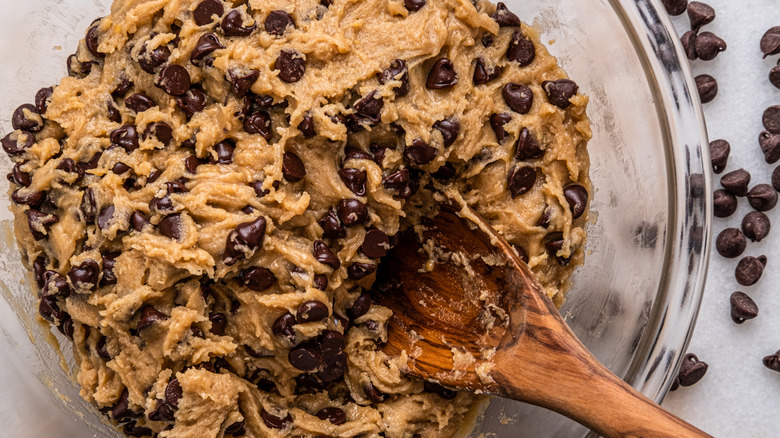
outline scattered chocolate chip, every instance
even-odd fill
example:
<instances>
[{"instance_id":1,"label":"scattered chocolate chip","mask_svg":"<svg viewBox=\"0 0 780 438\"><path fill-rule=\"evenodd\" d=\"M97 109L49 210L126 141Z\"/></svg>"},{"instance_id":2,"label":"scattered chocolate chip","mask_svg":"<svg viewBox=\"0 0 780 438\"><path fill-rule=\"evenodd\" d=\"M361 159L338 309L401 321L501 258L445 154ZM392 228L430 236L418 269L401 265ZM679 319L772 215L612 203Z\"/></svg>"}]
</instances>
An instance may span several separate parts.
<instances>
[{"instance_id":1,"label":"scattered chocolate chip","mask_svg":"<svg viewBox=\"0 0 780 438\"><path fill-rule=\"evenodd\" d=\"M775 168L775 169L772 174L771 181L773 187L776 191L780 191L780 167Z\"/></svg>"},{"instance_id":2,"label":"scattered chocolate chip","mask_svg":"<svg viewBox=\"0 0 780 438\"><path fill-rule=\"evenodd\" d=\"M755 211L747 214L742 221L742 230L745 236L755 242L761 241L768 235L771 228L771 223L767 215L760 211Z\"/></svg>"},{"instance_id":3,"label":"scattered chocolate chip","mask_svg":"<svg viewBox=\"0 0 780 438\"><path fill-rule=\"evenodd\" d=\"M780 53L780 26L776 26L767 30L760 40L760 48L764 55L764 58L771 55L775 55Z\"/></svg>"},{"instance_id":4,"label":"scattered chocolate chip","mask_svg":"<svg viewBox=\"0 0 780 438\"><path fill-rule=\"evenodd\" d=\"M525 114L529 112L533 104L534 97L533 92L529 87L514 83L508 83L502 89L502 95L505 102L513 111L521 114Z\"/></svg>"},{"instance_id":5,"label":"scattered chocolate chip","mask_svg":"<svg viewBox=\"0 0 780 438\"><path fill-rule=\"evenodd\" d=\"M521 22L517 15L516 15L509 10L503 2L498 2L494 13L491 18L501 27L519 27L521 24Z\"/></svg>"},{"instance_id":6,"label":"scattered chocolate chip","mask_svg":"<svg viewBox=\"0 0 780 438\"><path fill-rule=\"evenodd\" d=\"M224 12L224 7L221 0L204 0L197 6L193 12L195 23L199 26L203 26L212 23L214 20L214 16L221 17Z\"/></svg>"},{"instance_id":7,"label":"scattered chocolate chip","mask_svg":"<svg viewBox=\"0 0 780 438\"><path fill-rule=\"evenodd\" d=\"M766 130L773 134L780 134L780 105L775 105L767 108L764 112L762 116L762 123Z\"/></svg>"},{"instance_id":8,"label":"scattered chocolate chip","mask_svg":"<svg viewBox=\"0 0 780 438\"><path fill-rule=\"evenodd\" d=\"M404 0L404 5L407 10L411 13L417 12L418 11L423 7L426 5L426 0Z\"/></svg>"},{"instance_id":9,"label":"scattered chocolate chip","mask_svg":"<svg viewBox=\"0 0 780 438\"><path fill-rule=\"evenodd\" d=\"M178 97L176 101L179 107L188 117L192 117L197 113L206 108L206 96L204 92L197 88L192 88L183 95Z\"/></svg>"},{"instance_id":10,"label":"scattered chocolate chip","mask_svg":"<svg viewBox=\"0 0 780 438\"><path fill-rule=\"evenodd\" d=\"M475 63L475 67L473 77L473 83L476 85L486 84L498 78L501 74L503 70L500 66L496 66L488 67L482 57L478 57Z\"/></svg>"},{"instance_id":11,"label":"scattered chocolate chip","mask_svg":"<svg viewBox=\"0 0 780 438\"><path fill-rule=\"evenodd\" d=\"M715 174L719 174L726 168L730 152L730 145L727 140L719 139L709 143L710 154L712 167Z\"/></svg>"},{"instance_id":12,"label":"scattered chocolate chip","mask_svg":"<svg viewBox=\"0 0 780 438\"><path fill-rule=\"evenodd\" d=\"M714 192L714 216L720 218L725 218L731 216L736 211L738 204L737 198L733 195L722 189L719 189Z\"/></svg>"},{"instance_id":13,"label":"scattered chocolate chip","mask_svg":"<svg viewBox=\"0 0 780 438\"><path fill-rule=\"evenodd\" d=\"M680 370L676 379L676 382L681 386L688 387L700 381L706 373L708 367L707 363L700 361L697 356L691 353L685 354L685 356L680 366Z\"/></svg>"},{"instance_id":14,"label":"scattered chocolate chip","mask_svg":"<svg viewBox=\"0 0 780 438\"><path fill-rule=\"evenodd\" d=\"M351 227L365 223L368 219L368 210L365 204L356 199L343 199L338 204L336 209L342 224L346 227Z\"/></svg>"},{"instance_id":15,"label":"scattered chocolate chip","mask_svg":"<svg viewBox=\"0 0 780 438\"><path fill-rule=\"evenodd\" d=\"M426 83L426 87L429 89L445 89L455 86L458 82L458 77L455 71L452 61L447 58L440 58L432 66L427 76Z\"/></svg>"},{"instance_id":16,"label":"scattered chocolate chip","mask_svg":"<svg viewBox=\"0 0 780 438\"><path fill-rule=\"evenodd\" d=\"M245 258L247 254L262 246L265 234L266 226L266 219L261 216L251 222L243 223L239 225L232 231L228 234L223 259L225 265L230 266L239 260Z\"/></svg>"},{"instance_id":17,"label":"scattered chocolate chip","mask_svg":"<svg viewBox=\"0 0 780 438\"><path fill-rule=\"evenodd\" d=\"M780 350L774 354L767 356L763 358L763 363L765 367L771 370L780 372Z\"/></svg>"},{"instance_id":18,"label":"scattered chocolate chip","mask_svg":"<svg viewBox=\"0 0 780 438\"><path fill-rule=\"evenodd\" d=\"M257 70L242 70L234 69L227 72L230 80L232 93L239 98L242 98L247 95L252 85L256 82L259 77L260 72Z\"/></svg>"},{"instance_id":19,"label":"scattered chocolate chip","mask_svg":"<svg viewBox=\"0 0 780 438\"><path fill-rule=\"evenodd\" d=\"M685 12L688 5L688 0L662 0L662 3L667 11L669 15L675 16L683 14Z\"/></svg>"},{"instance_id":20,"label":"scattered chocolate chip","mask_svg":"<svg viewBox=\"0 0 780 438\"><path fill-rule=\"evenodd\" d=\"M281 10L276 10L270 12L266 18L264 24L264 28L267 33L278 36L283 35L288 27L292 27L295 28L295 23L292 17L288 12Z\"/></svg>"},{"instance_id":21,"label":"scattered chocolate chip","mask_svg":"<svg viewBox=\"0 0 780 438\"><path fill-rule=\"evenodd\" d=\"M747 171L743 169L739 169L728 173L721 177L721 184L725 190L734 195L739 197L748 195L748 187L751 177Z\"/></svg>"},{"instance_id":22,"label":"scattered chocolate chip","mask_svg":"<svg viewBox=\"0 0 780 438\"><path fill-rule=\"evenodd\" d=\"M759 136L759 144L766 162L772 164L780 160L780 134L774 134L767 131L762 131Z\"/></svg>"},{"instance_id":23,"label":"scattered chocolate chip","mask_svg":"<svg viewBox=\"0 0 780 438\"><path fill-rule=\"evenodd\" d=\"M379 77L380 84L384 84L391 81L399 81L402 83L395 87L394 90L396 97L402 97L407 95L410 89L407 63L401 59L395 59L387 69L383 70Z\"/></svg>"},{"instance_id":24,"label":"scattered chocolate chip","mask_svg":"<svg viewBox=\"0 0 780 438\"><path fill-rule=\"evenodd\" d=\"M171 55L171 52L167 45L161 45L157 47L150 52L148 49L148 41L142 44L143 45L138 57L139 66L146 72L150 74L154 74L158 68L167 62Z\"/></svg>"},{"instance_id":25,"label":"scattered chocolate chip","mask_svg":"<svg viewBox=\"0 0 780 438\"><path fill-rule=\"evenodd\" d=\"M767 262L766 256L753 257L751 256L746 256L739 261L735 271L735 276L738 283L744 286L751 286L758 282L762 275Z\"/></svg>"},{"instance_id":26,"label":"scattered chocolate chip","mask_svg":"<svg viewBox=\"0 0 780 438\"><path fill-rule=\"evenodd\" d=\"M726 258L735 258L741 255L744 251L746 247L746 239L741 230L735 228L727 228L720 232L716 239L716 249L720 255Z\"/></svg>"},{"instance_id":27,"label":"scattered chocolate chip","mask_svg":"<svg viewBox=\"0 0 780 438\"><path fill-rule=\"evenodd\" d=\"M212 53L217 50L226 48L221 43L216 35L212 33L206 33L200 37L191 53L190 58L191 62L196 65L201 65L206 58Z\"/></svg>"},{"instance_id":28,"label":"scattered chocolate chip","mask_svg":"<svg viewBox=\"0 0 780 438\"><path fill-rule=\"evenodd\" d=\"M585 211L588 200L588 193L585 187L579 184L570 184L564 188L564 195L571 209L573 219L579 218Z\"/></svg>"},{"instance_id":29,"label":"scattered chocolate chip","mask_svg":"<svg viewBox=\"0 0 780 438\"><path fill-rule=\"evenodd\" d=\"M292 152L285 152L283 156L283 164L282 171L285 179L291 182L297 182L303 179L303 177L307 174L305 168L303 161L301 160L299 156Z\"/></svg>"},{"instance_id":30,"label":"scattered chocolate chip","mask_svg":"<svg viewBox=\"0 0 780 438\"><path fill-rule=\"evenodd\" d=\"M690 20L691 28L694 32L698 32L701 28L701 27L714 21L716 14L714 9L710 6L704 3L693 1L688 4L687 10L688 16Z\"/></svg>"},{"instance_id":31,"label":"scattered chocolate chip","mask_svg":"<svg viewBox=\"0 0 780 438\"><path fill-rule=\"evenodd\" d=\"M561 79L553 81L546 81L542 82L542 87L546 93L549 102L561 108L568 108L571 104L570 100L578 91L578 87L576 83L568 79Z\"/></svg>"},{"instance_id":32,"label":"scattered chocolate chip","mask_svg":"<svg viewBox=\"0 0 780 438\"><path fill-rule=\"evenodd\" d=\"M68 278L76 291L94 291L97 289L100 272L100 268L97 262L91 259L87 259L77 266L71 268L68 273Z\"/></svg>"},{"instance_id":33,"label":"scattered chocolate chip","mask_svg":"<svg viewBox=\"0 0 780 438\"><path fill-rule=\"evenodd\" d=\"M445 147L452 145L458 137L460 130L460 123L458 119L454 117L450 117L443 120L438 121L433 124L433 128L441 132L443 139L443 143Z\"/></svg>"},{"instance_id":34,"label":"scattered chocolate chip","mask_svg":"<svg viewBox=\"0 0 780 438\"><path fill-rule=\"evenodd\" d=\"M329 311L327 305L326 305L320 301L314 300L304 301L298 308L296 320L300 324L311 322L317 322L326 319L329 315Z\"/></svg>"},{"instance_id":35,"label":"scattered chocolate chip","mask_svg":"<svg viewBox=\"0 0 780 438\"><path fill-rule=\"evenodd\" d=\"M759 184L755 186L748 192L747 197L750 204L756 211L768 211L772 209L776 206L778 199L777 193L771 185L767 184Z\"/></svg>"},{"instance_id":36,"label":"scattered chocolate chip","mask_svg":"<svg viewBox=\"0 0 780 438\"><path fill-rule=\"evenodd\" d=\"M695 82L701 103L705 104L714 100L718 92L718 84L716 79L710 75L706 74L702 74L695 77Z\"/></svg>"},{"instance_id":37,"label":"scattered chocolate chip","mask_svg":"<svg viewBox=\"0 0 780 438\"><path fill-rule=\"evenodd\" d=\"M490 123L493 130L496 136L498 143L502 143L508 136L508 135L503 126L510 122L512 117L510 113L501 113L499 114L492 114L490 117Z\"/></svg>"},{"instance_id":38,"label":"scattered chocolate chip","mask_svg":"<svg viewBox=\"0 0 780 438\"><path fill-rule=\"evenodd\" d=\"M720 52L727 50L727 45L725 41L711 32L703 32L697 35L695 43L696 53L699 58L705 61L713 60Z\"/></svg>"},{"instance_id":39,"label":"scattered chocolate chip","mask_svg":"<svg viewBox=\"0 0 780 438\"><path fill-rule=\"evenodd\" d=\"M174 96L182 96L190 89L191 81L190 76L186 68L180 65L172 64L162 69L156 82L156 85L167 93Z\"/></svg>"},{"instance_id":40,"label":"scattered chocolate chip","mask_svg":"<svg viewBox=\"0 0 780 438\"><path fill-rule=\"evenodd\" d=\"M347 418L346 413L342 409L335 407L326 407L320 410L314 415L321 420L326 420L335 425L341 425L347 422Z\"/></svg>"},{"instance_id":41,"label":"scattered chocolate chip","mask_svg":"<svg viewBox=\"0 0 780 438\"><path fill-rule=\"evenodd\" d=\"M257 27L256 23L249 26L244 26L244 18L239 10L231 10L224 18L221 23L221 27L225 35L243 37L249 36Z\"/></svg>"},{"instance_id":42,"label":"scattered chocolate chip","mask_svg":"<svg viewBox=\"0 0 780 438\"><path fill-rule=\"evenodd\" d=\"M110 137L111 143L119 146L125 149L125 151L129 153L135 151L139 146L139 140L135 125L125 125L111 132Z\"/></svg>"},{"instance_id":43,"label":"scattered chocolate chip","mask_svg":"<svg viewBox=\"0 0 780 438\"><path fill-rule=\"evenodd\" d=\"M730 296L731 313L731 317L734 322L738 324L741 324L747 320L755 318L758 314L758 308L756 304L749 296L742 292L736 291Z\"/></svg>"},{"instance_id":44,"label":"scattered chocolate chip","mask_svg":"<svg viewBox=\"0 0 780 438\"><path fill-rule=\"evenodd\" d=\"M130 96L126 98L124 102L126 107L138 113L144 112L156 106L155 102L148 97L142 94L138 93Z\"/></svg>"},{"instance_id":45,"label":"scattered chocolate chip","mask_svg":"<svg viewBox=\"0 0 780 438\"><path fill-rule=\"evenodd\" d=\"M698 57L696 53L696 40L697 36L696 32L692 31L687 31L682 35L681 40L682 45L687 58L692 61L697 59Z\"/></svg>"},{"instance_id":46,"label":"scattered chocolate chip","mask_svg":"<svg viewBox=\"0 0 780 438\"><path fill-rule=\"evenodd\" d=\"M337 171L343 183L357 196L366 196L366 190L367 172L361 170L350 168L347 168Z\"/></svg>"},{"instance_id":47,"label":"scattered chocolate chip","mask_svg":"<svg viewBox=\"0 0 780 438\"><path fill-rule=\"evenodd\" d=\"M140 330L149 326L155 322L167 320L168 316L154 308L152 305L144 305L140 310L140 317L137 325L136 330Z\"/></svg>"},{"instance_id":48,"label":"scattered chocolate chip","mask_svg":"<svg viewBox=\"0 0 780 438\"><path fill-rule=\"evenodd\" d=\"M10 156L20 155L35 144L35 137L31 132L15 130L5 136L0 142L5 152Z\"/></svg>"},{"instance_id":49,"label":"scattered chocolate chip","mask_svg":"<svg viewBox=\"0 0 780 438\"><path fill-rule=\"evenodd\" d=\"M779 88L780 88L780 64L777 65L771 69L768 77L770 82L774 87Z\"/></svg>"},{"instance_id":50,"label":"scattered chocolate chip","mask_svg":"<svg viewBox=\"0 0 780 438\"><path fill-rule=\"evenodd\" d=\"M273 68L275 70L279 70L279 78L283 81L289 83L293 83L301 80L305 73L306 69L306 62L302 54L290 49L283 49L277 58Z\"/></svg>"},{"instance_id":51,"label":"scattered chocolate chip","mask_svg":"<svg viewBox=\"0 0 780 438\"><path fill-rule=\"evenodd\" d=\"M507 48L505 56L510 61L517 62L519 67L524 67L529 65L535 60L535 47L532 41L525 36L521 31L514 32Z\"/></svg>"},{"instance_id":52,"label":"scattered chocolate chip","mask_svg":"<svg viewBox=\"0 0 780 438\"><path fill-rule=\"evenodd\" d=\"M261 408L260 415L267 427L272 428L279 429L283 429L292 422L292 418L289 413L284 417L279 417L269 413L263 408Z\"/></svg>"},{"instance_id":53,"label":"scattered chocolate chip","mask_svg":"<svg viewBox=\"0 0 780 438\"><path fill-rule=\"evenodd\" d=\"M46 113L50 99L53 93L53 87L47 87L39 89L35 96L35 106L37 111L40 115L44 115Z\"/></svg>"},{"instance_id":54,"label":"scattered chocolate chip","mask_svg":"<svg viewBox=\"0 0 780 438\"><path fill-rule=\"evenodd\" d=\"M262 292L269 289L277 282L277 278L271 270L261 267L251 267L244 271L241 278L244 285L251 290L258 292Z\"/></svg>"},{"instance_id":55,"label":"scattered chocolate chip","mask_svg":"<svg viewBox=\"0 0 780 438\"><path fill-rule=\"evenodd\" d=\"M14 111L12 117L12 125L13 129L31 132L38 132L43 129L44 122L35 105L29 104L23 104Z\"/></svg>"},{"instance_id":56,"label":"scattered chocolate chip","mask_svg":"<svg viewBox=\"0 0 780 438\"><path fill-rule=\"evenodd\" d=\"M314 241L313 254L316 260L321 263L331 267L334 270L340 267L341 263L335 253L329 248L325 242L321 240Z\"/></svg>"},{"instance_id":57,"label":"scattered chocolate chip","mask_svg":"<svg viewBox=\"0 0 780 438\"><path fill-rule=\"evenodd\" d=\"M512 199L514 199L523 194L531 190L536 182L537 176L536 168L532 166L517 166L509 172L508 179L508 187L510 191Z\"/></svg>"}]
</instances>

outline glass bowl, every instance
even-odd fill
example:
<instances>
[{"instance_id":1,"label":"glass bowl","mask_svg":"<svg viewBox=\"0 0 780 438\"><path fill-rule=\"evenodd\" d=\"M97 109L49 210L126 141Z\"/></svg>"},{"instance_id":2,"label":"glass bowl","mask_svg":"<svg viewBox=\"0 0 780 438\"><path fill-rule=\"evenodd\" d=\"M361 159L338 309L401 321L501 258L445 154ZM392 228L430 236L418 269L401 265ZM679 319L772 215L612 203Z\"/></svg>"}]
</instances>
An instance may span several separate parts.
<instances>
[{"instance_id":1,"label":"glass bowl","mask_svg":"<svg viewBox=\"0 0 780 438\"><path fill-rule=\"evenodd\" d=\"M561 311L570 326L588 348L612 370L650 398L660 402L670 386L693 329L703 289L709 255L711 216L709 161L703 118L691 75L669 19L655 0L507 0L508 6L539 29L549 49L589 97L594 136L589 148L592 162L591 176L594 188L586 263L575 274L573 287ZM0 225L5 245L0 248L0 386L3 433L15 436L121 436L101 421L98 413L78 396L78 388L50 340L50 331L36 323L32 281L19 261L6 194L1 194ZM107 14L110 0L59 0L47 2L7 2L0 20L0 83L5 84L0 102L0 126L9 130L11 113L19 104L29 102L40 87L56 83L65 73L65 60L93 18ZM588 430L557 414L517 402L493 399L471 434L490 433L497 437L573 437L586 435ZM4 174L10 170L10 161L3 156L0 167ZM73 364L69 348L62 349L66 364Z\"/></svg>"}]
</instances>

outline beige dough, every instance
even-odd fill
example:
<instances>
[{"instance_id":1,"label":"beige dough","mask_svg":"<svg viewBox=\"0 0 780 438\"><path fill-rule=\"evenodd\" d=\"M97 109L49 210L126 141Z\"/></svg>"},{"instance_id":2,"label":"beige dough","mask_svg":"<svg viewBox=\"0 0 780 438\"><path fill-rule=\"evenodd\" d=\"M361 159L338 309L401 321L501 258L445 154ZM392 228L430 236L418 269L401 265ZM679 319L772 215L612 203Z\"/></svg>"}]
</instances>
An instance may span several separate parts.
<instances>
[{"instance_id":1,"label":"beige dough","mask_svg":"<svg viewBox=\"0 0 780 438\"><path fill-rule=\"evenodd\" d=\"M200 0L115 0L111 14L94 24L69 64L71 76L14 116L15 131L1 140L17 166L11 178L17 236L23 256L42 288L41 314L73 340L81 394L130 435L168 438L242 436L436 437L454 435L478 397L450 391L403 375L405 357L391 358L379 351L390 310L365 302L379 257L395 234L437 208L431 192L455 193L485 217L508 241L527 252L529 265L556 303L561 304L572 270L582 262L589 185L587 97L575 91L560 99L557 80L567 78L531 28L512 22L512 16L483 0L333 0L329 7L318 0L203 1L222 8L203 25L195 22L205 9ZM534 99L527 112L509 108L505 87L512 82L527 87ZM506 138L500 141L491 124L491 115L507 113ZM522 129L530 136L520 140L536 154L515 156ZM408 71L382 72L404 60ZM509 173L528 173L508 188ZM321 218L333 210L326 237ZM507 49L521 52L508 60Z\"/></svg>"}]
</instances>

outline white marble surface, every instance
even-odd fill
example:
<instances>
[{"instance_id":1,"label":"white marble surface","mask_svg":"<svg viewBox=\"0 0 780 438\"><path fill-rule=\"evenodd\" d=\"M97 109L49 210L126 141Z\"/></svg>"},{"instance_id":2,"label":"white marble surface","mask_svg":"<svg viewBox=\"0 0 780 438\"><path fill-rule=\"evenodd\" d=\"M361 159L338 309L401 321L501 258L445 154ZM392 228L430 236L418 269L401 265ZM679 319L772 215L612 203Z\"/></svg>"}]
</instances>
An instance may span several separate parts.
<instances>
[{"instance_id":1,"label":"white marble surface","mask_svg":"<svg viewBox=\"0 0 780 438\"><path fill-rule=\"evenodd\" d=\"M749 242L744 255L768 255L769 264L761 280L752 287L740 287L733 276L737 260L727 260L713 251L705 294L695 332L689 350L709 364L708 372L698 384L669 393L664 403L665 407L717 437L775 437L780 435L780 375L762 366L762 358L780 349L780 296L776 286L780 280L780 207L768 213L775 229L766 239L758 243ZM732 153L725 173L715 176L715 188L720 188L719 178L728 171L744 168L753 175L751 185L770 182L771 173L778 164L770 165L765 162L758 144L758 135L762 131L761 116L767 106L780 103L780 91L772 86L767 79L769 70L777 61L777 55L763 61L758 42L767 28L780 25L780 3L776 0L709 0L717 14L715 21L701 30L713 32L727 41L728 49L712 61L693 61L694 74L708 73L718 79L719 91L716 100L704 106L710 139L726 139L731 143ZM740 290L751 296L759 306L759 317L740 325L734 324L729 317L729 297L734 290ZM726 227L740 227L742 219L751 209L745 198L741 197L738 212L728 219L714 219L714 236ZM690 28L687 14L673 19L680 34Z\"/></svg>"}]
</instances>

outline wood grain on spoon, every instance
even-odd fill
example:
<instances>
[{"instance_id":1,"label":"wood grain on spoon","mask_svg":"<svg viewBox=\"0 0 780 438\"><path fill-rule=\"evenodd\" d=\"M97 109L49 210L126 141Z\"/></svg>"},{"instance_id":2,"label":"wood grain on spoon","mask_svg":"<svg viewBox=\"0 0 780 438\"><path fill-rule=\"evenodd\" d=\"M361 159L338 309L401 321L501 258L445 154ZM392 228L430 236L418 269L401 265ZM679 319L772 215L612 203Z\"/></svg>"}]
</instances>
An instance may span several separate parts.
<instances>
[{"instance_id":1,"label":"wood grain on spoon","mask_svg":"<svg viewBox=\"0 0 780 438\"><path fill-rule=\"evenodd\" d=\"M460 212L479 223L479 227L461 218L449 208L443 208L439 215L425 223L422 246L414 232L403 233L399 243L380 264L372 294L374 301L394 311L388 323L388 342L381 348L389 355L396 356L405 350L409 355L409 374L455 388L505 397L538 405L561 413L607 437L705 437L710 436L669 413L630 387L595 359L572 333L527 267L517 256L514 250L474 212L467 208Z\"/></svg>"}]
</instances>

